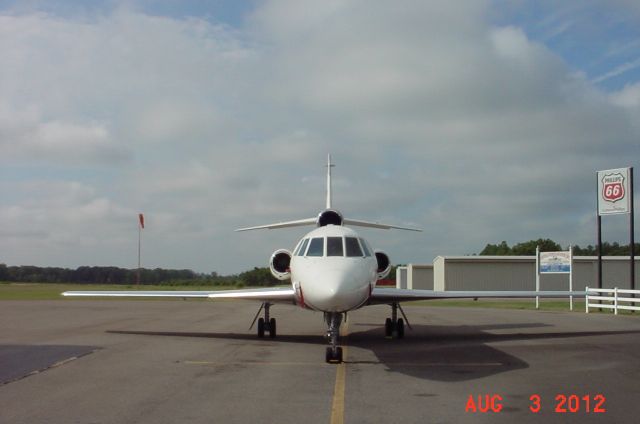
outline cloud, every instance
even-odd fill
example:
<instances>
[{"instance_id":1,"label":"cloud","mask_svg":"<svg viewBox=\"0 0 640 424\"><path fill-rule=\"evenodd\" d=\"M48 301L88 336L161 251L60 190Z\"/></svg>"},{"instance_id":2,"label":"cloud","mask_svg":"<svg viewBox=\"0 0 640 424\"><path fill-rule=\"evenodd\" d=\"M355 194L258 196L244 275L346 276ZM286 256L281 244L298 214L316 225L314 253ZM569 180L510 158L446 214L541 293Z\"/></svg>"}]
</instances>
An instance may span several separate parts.
<instances>
[{"instance_id":1,"label":"cloud","mask_svg":"<svg viewBox=\"0 0 640 424\"><path fill-rule=\"evenodd\" d=\"M100 254L116 249L122 244L124 231L127 226L125 217L131 216L133 212L116 204L102 195L93 187L77 181L51 181L34 179L25 182L15 183L4 182L0 187L0 192L7 193L12 192L10 204L0 204L0 214L3 260L14 259L7 263L56 265L57 260L64 265L74 262L78 259L90 260L92 254L95 263L108 264ZM130 226L135 228L135 222Z\"/></svg>"},{"instance_id":2,"label":"cloud","mask_svg":"<svg viewBox=\"0 0 640 424\"><path fill-rule=\"evenodd\" d=\"M593 185L595 170L626 165L638 155L638 127L634 123L635 87L608 96L516 25L494 26L489 20L491 2L407 2L404 7L360 1L326 2L269 1L261 4L236 28L195 18L154 16L120 7L90 16L59 17L37 12L0 15L0 69L4 69L0 87L0 150L9 174L0 188L0 224L2 260L9 263L43 263L75 266L99 261L124 266L135 263L136 213L145 212L145 264L227 273L266 263L275 248L293 246L301 231L233 234L236 227L314 216L324 205L324 160L330 151L334 159L334 204L348 216L424 227L423 235L366 231L362 233L399 262L430 262L435 255L479 252L487 242L515 242L542 237L578 244L593 243ZM611 224L611 236L624 235L623 225Z\"/></svg>"},{"instance_id":3,"label":"cloud","mask_svg":"<svg viewBox=\"0 0 640 424\"><path fill-rule=\"evenodd\" d=\"M618 92L612 93L611 98L614 103L627 108L636 108L640 107L640 83L636 83L627 86Z\"/></svg>"},{"instance_id":4,"label":"cloud","mask_svg":"<svg viewBox=\"0 0 640 424\"><path fill-rule=\"evenodd\" d=\"M88 164L105 163L119 163L129 158L129 153L126 148L115 145L112 141L109 132L105 126L97 123L78 124L54 120L42 122L21 120L18 112L17 120L11 120L12 113L7 117L0 118L5 124L0 132L0 161L4 162L16 160L21 161L25 160L32 161L44 160L67 164L71 163L84 166Z\"/></svg>"}]
</instances>

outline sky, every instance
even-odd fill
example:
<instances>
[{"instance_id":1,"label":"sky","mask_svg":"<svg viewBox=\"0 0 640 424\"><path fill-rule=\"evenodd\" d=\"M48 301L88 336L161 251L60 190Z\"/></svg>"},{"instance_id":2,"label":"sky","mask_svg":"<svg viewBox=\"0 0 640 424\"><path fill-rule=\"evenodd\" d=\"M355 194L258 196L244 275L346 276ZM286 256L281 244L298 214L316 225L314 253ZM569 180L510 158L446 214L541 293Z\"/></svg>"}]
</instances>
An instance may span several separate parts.
<instances>
[{"instance_id":1,"label":"sky","mask_svg":"<svg viewBox=\"0 0 640 424\"><path fill-rule=\"evenodd\" d=\"M231 274L267 264L271 253L278 248L293 248L305 228L235 233L236 228L315 216L325 207L325 156L333 154L333 205L348 217L423 228L423 233L366 229L358 230L374 247L388 253L394 263L431 263L435 256L479 253L487 243L514 243L548 237L566 246L596 244L596 170L637 166L640 155L640 3L631 0L503 1L254 1L92 1L20 1L0 0L0 264L73 267L85 265L137 267L138 213L146 215L142 239L142 266ZM603 217L603 240L628 243L627 216Z\"/></svg>"}]
</instances>

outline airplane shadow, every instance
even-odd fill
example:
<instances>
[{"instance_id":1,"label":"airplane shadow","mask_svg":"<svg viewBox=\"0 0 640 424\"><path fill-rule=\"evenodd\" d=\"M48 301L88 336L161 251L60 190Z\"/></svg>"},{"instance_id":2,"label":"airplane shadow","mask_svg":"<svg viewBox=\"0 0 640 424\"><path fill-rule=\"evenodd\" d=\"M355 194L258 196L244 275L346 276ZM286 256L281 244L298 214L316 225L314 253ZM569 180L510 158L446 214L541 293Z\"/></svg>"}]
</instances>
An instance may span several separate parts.
<instances>
[{"instance_id":1,"label":"airplane shadow","mask_svg":"<svg viewBox=\"0 0 640 424\"><path fill-rule=\"evenodd\" d=\"M254 333L241 334L237 333L217 332L179 332L157 331L139 331L117 330L107 330L106 333L115 334L135 335L158 336L184 337L235 340L260 341ZM315 344L326 344L325 340L321 337L317 335L282 335L278 334L277 338L272 339L267 336L262 340L266 341L290 343Z\"/></svg>"},{"instance_id":2,"label":"airplane shadow","mask_svg":"<svg viewBox=\"0 0 640 424\"><path fill-rule=\"evenodd\" d=\"M344 346L362 348L370 351L375 355L375 359L359 359L352 354L348 354L345 362L352 365L385 365L388 372L397 372L419 378L438 381L453 382L471 380L514 370L528 368L529 364L518 358L489 345L488 343L505 341L558 339L629 334L639 334L640 330L628 331L518 332L519 329L525 329L550 327L544 324L523 323L523 324L442 326L424 325L413 325L413 331L406 330L405 338L398 340L384 338L384 330L380 326L360 331L352 331L340 341ZM154 336L191 337L232 340L259 341L254 334L198 332L135 331L110 330L106 333ZM273 339L265 338L266 342L312 344L325 346L327 343L324 337L316 335L292 335L282 334ZM513 332L498 334L487 332L494 329L513 330Z\"/></svg>"},{"instance_id":3,"label":"airplane shadow","mask_svg":"<svg viewBox=\"0 0 640 424\"><path fill-rule=\"evenodd\" d=\"M413 325L413 331L405 330L405 338L396 341L384 338L384 331L379 328L350 333L348 337L348 345L368 349L374 353L378 362L385 365L390 372L397 372L419 378L438 381L454 382L471 380L515 370L528 368L529 364L523 360L489 344L494 342L513 341L546 340L639 333L640 331L590 331L556 332L545 330L538 332L518 332L519 329L550 327L545 324L507 324L503 325L473 325L451 326ZM513 332L497 334L488 332L489 329L514 330ZM553 350L553 344L547 348Z\"/></svg>"}]
</instances>

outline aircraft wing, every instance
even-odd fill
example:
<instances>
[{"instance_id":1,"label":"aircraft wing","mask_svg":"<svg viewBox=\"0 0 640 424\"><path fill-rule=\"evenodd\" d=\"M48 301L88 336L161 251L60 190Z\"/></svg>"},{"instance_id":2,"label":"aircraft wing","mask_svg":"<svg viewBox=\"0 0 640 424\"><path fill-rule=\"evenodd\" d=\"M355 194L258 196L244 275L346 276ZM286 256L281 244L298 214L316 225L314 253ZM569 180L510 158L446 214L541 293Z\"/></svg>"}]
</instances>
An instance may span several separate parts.
<instances>
[{"instance_id":1,"label":"aircraft wing","mask_svg":"<svg viewBox=\"0 0 640 424\"><path fill-rule=\"evenodd\" d=\"M444 291L422 290L407 289L385 288L374 288L371 295L369 304L385 304L395 302L402 302L420 300L447 299L480 298L523 298L546 297L556 297L585 296L585 291L484 291Z\"/></svg>"},{"instance_id":2,"label":"aircraft wing","mask_svg":"<svg viewBox=\"0 0 640 424\"><path fill-rule=\"evenodd\" d=\"M252 289L230 290L206 291L139 291L135 290L127 291L66 291L61 294L66 297L124 297L157 298L199 298L218 299L222 298L233 299L243 299L274 302L284 302L289 303L295 301L295 293L292 287L274 287L276 288Z\"/></svg>"}]
</instances>

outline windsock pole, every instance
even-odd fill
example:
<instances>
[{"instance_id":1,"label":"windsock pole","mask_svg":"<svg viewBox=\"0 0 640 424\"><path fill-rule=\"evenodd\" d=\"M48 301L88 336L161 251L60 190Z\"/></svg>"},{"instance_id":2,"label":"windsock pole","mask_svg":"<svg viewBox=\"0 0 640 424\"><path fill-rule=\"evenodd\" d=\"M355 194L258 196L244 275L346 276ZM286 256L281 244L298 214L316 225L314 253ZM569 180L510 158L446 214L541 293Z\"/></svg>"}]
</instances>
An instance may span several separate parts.
<instances>
[{"instance_id":1,"label":"windsock pole","mask_svg":"<svg viewBox=\"0 0 640 424\"><path fill-rule=\"evenodd\" d=\"M141 265L141 237L142 229L144 229L144 217L142 213L139 214L138 239L138 258L137 279L137 285L141 284L140 283Z\"/></svg>"}]
</instances>

